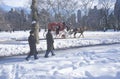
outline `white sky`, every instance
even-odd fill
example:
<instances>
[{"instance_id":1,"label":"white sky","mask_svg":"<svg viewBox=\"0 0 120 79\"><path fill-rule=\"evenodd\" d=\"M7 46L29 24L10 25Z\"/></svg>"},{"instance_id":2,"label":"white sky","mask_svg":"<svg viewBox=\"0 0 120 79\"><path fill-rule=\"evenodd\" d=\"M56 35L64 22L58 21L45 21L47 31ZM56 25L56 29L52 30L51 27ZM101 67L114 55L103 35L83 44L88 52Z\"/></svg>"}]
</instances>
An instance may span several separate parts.
<instances>
[{"instance_id":1,"label":"white sky","mask_svg":"<svg viewBox=\"0 0 120 79\"><path fill-rule=\"evenodd\" d=\"M23 7L31 0L2 0L4 4L9 5L7 6L18 7Z\"/></svg>"},{"instance_id":2,"label":"white sky","mask_svg":"<svg viewBox=\"0 0 120 79\"><path fill-rule=\"evenodd\" d=\"M4 2L3 3L9 6L14 7L29 7L28 3L30 3L28 2L32 0L0 0ZM94 5L97 5L97 1L100 1L98 0L94 0ZM113 4L115 1L115 0L111 0ZM101 1L103 0L99 0Z\"/></svg>"},{"instance_id":3,"label":"white sky","mask_svg":"<svg viewBox=\"0 0 120 79\"><path fill-rule=\"evenodd\" d=\"M2 1L7 5L15 7L23 7L31 0L0 0ZM94 0L96 1L94 2L96 6L96 2L99 0ZM115 0L110 0L113 2L115 2ZM100 0L101 1L103 0Z\"/></svg>"}]
</instances>

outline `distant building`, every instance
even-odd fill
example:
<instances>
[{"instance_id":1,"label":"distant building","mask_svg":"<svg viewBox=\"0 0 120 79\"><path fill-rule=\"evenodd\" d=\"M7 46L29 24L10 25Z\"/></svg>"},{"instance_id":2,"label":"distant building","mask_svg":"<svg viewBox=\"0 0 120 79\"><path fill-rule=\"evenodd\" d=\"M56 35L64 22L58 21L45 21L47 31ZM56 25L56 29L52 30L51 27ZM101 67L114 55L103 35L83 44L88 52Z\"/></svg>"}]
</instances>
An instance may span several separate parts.
<instances>
[{"instance_id":1,"label":"distant building","mask_svg":"<svg viewBox=\"0 0 120 79\"><path fill-rule=\"evenodd\" d=\"M80 23L81 21L81 10L78 10L77 13L77 22Z\"/></svg>"},{"instance_id":2,"label":"distant building","mask_svg":"<svg viewBox=\"0 0 120 79\"><path fill-rule=\"evenodd\" d=\"M88 14L88 24L89 28L96 29L94 30L101 28L99 27L100 23L101 15L101 10L97 9L97 7L95 5L93 9L90 9L90 10Z\"/></svg>"},{"instance_id":3,"label":"distant building","mask_svg":"<svg viewBox=\"0 0 120 79\"><path fill-rule=\"evenodd\" d=\"M116 27L119 31L120 29L120 0L116 0L115 6L114 9L114 14L116 18L117 22L116 23Z\"/></svg>"},{"instance_id":4,"label":"distant building","mask_svg":"<svg viewBox=\"0 0 120 79\"><path fill-rule=\"evenodd\" d=\"M11 28L7 26L5 19L5 15L3 11L0 11L0 31L7 31Z\"/></svg>"}]
</instances>

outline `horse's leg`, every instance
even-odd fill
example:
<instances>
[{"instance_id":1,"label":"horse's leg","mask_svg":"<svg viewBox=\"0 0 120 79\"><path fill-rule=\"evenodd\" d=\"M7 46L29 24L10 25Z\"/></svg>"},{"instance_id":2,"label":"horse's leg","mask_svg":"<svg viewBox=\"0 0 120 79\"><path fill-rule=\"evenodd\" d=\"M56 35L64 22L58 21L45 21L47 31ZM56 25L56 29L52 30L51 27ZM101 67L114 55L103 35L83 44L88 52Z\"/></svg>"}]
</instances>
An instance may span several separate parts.
<instances>
[{"instance_id":1,"label":"horse's leg","mask_svg":"<svg viewBox=\"0 0 120 79\"><path fill-rule=\"evenodd\" d=\"M76 36L77 32L74 32L74 38L76 38Z\"/></svg>"},{"instance_id":2,"label":"horse's leg","mask_svg":"<svg viewBox=\"0 0 120 79\"><path fill-rule=\"evenodd\" d=\"M82 31L81 35L84 39L84 35Z\"/></svg>"},{"instance_id":3,"label":"horse's leg","mask_svg":"<svg viewBox=\"0 0 120 79\"><path fill-rule=\"evenodd\" d=\"M80 32L79 38L80 38L82 34Z\"/></svg>"},{"instance_id":4,"label":"horse's leg","mask_svg":"<svg viewBox=\"0 0 120 79\"><path fill-rule=\"evenodd\" d=\"M82 36L82 32L78 32L80 33L79 38Z\"/></svg>"},{"instance_id":5,"label":"horse's leg","mask_svg":"<svg viewBox=\"0 0 120 79\"><path fill-rule=\"evenodd\" d=\"M83 39L84 38L84 34L82 34Z\"/></svg>"},{"instance_id":6,"label":"horse's leg","mask_svg":"<svg viewBox=\"0 0 120 79\"><path fill-rule=\"evenodd\" d=\"M71 39L74 32L71 31L69 35L70 35L70 37Z\"/></svg>"},{"instance_id":7,"label":"horse's leg","mask_svg":"<svg viewBox=\"0 0 120 79\"><path fill-rule=\"evenodd\" d=\"M71 32L70 37L73 38L74 32Z\"/></svg>"}]
</instances>

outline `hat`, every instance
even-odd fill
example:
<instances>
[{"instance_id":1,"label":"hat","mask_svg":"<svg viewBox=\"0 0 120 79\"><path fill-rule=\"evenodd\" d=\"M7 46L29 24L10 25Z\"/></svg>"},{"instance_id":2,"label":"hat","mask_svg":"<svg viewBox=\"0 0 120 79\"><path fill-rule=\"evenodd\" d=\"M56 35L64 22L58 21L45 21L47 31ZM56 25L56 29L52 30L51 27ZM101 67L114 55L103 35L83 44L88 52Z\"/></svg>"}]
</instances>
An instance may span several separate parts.
<instances>
[{"instance_id":1,"label":"hat","mask_svg":"<svg viewBox=\"0 0 120 79\"><path fill-rule=\"evenodd\" d=\"M30 31L30 34L33 34L34 32L35 31Z\"/></svg>"},{"instance_id":2,"label":"hat","mask_svg":"<svg viewBox=\"0 0 120 79\"><path fill-rule=\"evenodd\" d=\"M32 24L35 24L36 22L37 21L32 21Z\"/></svg>"}]
</instances>

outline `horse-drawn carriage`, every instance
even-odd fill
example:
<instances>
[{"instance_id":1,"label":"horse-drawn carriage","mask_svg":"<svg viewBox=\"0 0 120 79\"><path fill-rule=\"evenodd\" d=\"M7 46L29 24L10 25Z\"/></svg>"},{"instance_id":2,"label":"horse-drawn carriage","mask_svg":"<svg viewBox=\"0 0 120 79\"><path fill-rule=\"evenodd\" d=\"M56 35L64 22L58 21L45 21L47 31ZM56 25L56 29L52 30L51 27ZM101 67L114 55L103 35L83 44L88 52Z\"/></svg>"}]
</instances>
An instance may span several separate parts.
<instances>
[{"instance_id":1,"label":"horse-drawn carriage","mask_svg":"<svg viewBox=\"0 0 120 79\"><path fill-rule=\"evenodd\" d=\"M55 37L58 37L56 36L60 37L64 37L63 31L64 33L65 25L63 23L57 22L51 22L50 24L49 22L47 29L50 29ZM44 38L46 36L46 32L44 32L43 34Z\"/></svg>"},{"instance_id":2,"label":"horse-drawn carriage","mask_svg":"<svg viewBox=\"0 0 120 79\"><path fill-rule=\"evenodd\" d=\"M66 26L66 24L64 22L63 23L60 23L60 22L52 22L48 24L48 29L50 29L51 30L54 37L57 37L57 38L66 38L66 37L72 37L72 34L74 38L76 38L76 35L77 33L80 33L79 38L81 36L84 37L83 33L85 30L85 29L80 27L79 28L70 28L70 27ZM44 38L46 36L46 32L43 33ZM69 30L67 30L69 28ZM66 29L66 30L65 30Z\"/></svg>"}]
</instances>

